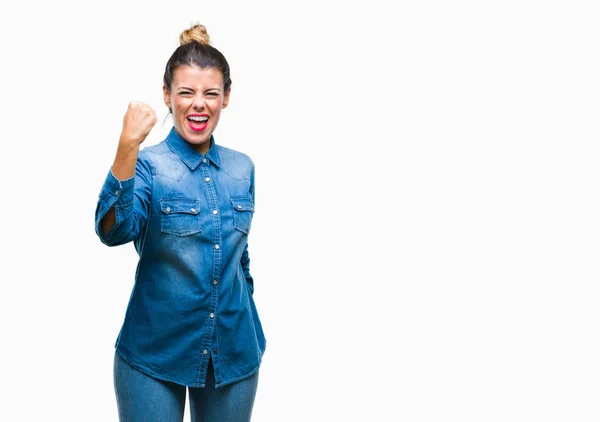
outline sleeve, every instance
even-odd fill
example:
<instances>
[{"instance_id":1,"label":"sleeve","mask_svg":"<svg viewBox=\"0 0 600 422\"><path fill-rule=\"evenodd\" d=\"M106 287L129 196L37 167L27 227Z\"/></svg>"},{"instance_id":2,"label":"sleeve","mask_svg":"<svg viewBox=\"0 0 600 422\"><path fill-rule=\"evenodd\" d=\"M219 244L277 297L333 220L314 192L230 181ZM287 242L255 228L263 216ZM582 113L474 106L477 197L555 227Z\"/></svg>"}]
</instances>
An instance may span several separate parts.
<instances>
[{"instance_id":1,"label":"sleeve","mask_svg":"<svg viewBox=\"0 0 600 422\"><path fill-rule=\"evenodd\" d=\"M95 215L95 230L101 241L108 246L116 246L125 244L137 238L145 226L149 213L152 185L152 168L150 162L143 150L139 154L136 164L135 176L121 181L116 178L110 170L102 187L97 204ZM105 234L101 230L101 220L111 208L115 209L116 224Z\"/></svg>"},{"instance_id":2,"label":"sleeve","mask_svg":"<svg viewBox=\"0 0 600 422\"><path fill-rule=\"evenodd\" d=\"M250 273L250 260L248 252L248 245L247 242L241 258L241 264L246 281L249 286L251 294L255 293L254 292L254 283L253 278ZM255 174L253 163L251 167L250 183L250 187L249 192L253 202L254 202L254 209L256 209L255 200L254 174Z\"/></svg>"}]
</instances>

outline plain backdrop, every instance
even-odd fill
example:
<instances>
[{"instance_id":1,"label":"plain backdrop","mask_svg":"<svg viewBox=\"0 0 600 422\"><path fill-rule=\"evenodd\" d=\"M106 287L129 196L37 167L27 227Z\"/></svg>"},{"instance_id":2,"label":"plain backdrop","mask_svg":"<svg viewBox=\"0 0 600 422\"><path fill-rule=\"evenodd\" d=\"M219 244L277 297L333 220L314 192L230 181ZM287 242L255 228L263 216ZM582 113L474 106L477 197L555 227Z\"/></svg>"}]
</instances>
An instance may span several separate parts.
<instances>
[{"instance_id":1,"label":"plain backdrop","mask_svg":"<svg viewBox=\"0 0 600 422\"><path fill-rule=\"evenodd\" d=\"M201 21L230 63L233 82L231 100L214 135L218 143L250 154L256 165L256 211L249 241L256 301L268 341L252 422L337 421L468 422L600 421L599 261L600 235L599 215L600 9L595 1L373 1L231 2L175 1L67 2L6 2L0 11L2 97L0 128L1 237L0 297L2 421L118 421L112 381L113 348L132 288L137 255L132 244L110 249L94 233L94 213L99 191L112 162L128 101L146 101L158 111L159 121L144 145L159 143L171 127L162 98L162 73L181 30Z\"/></svg>"}]
</instances>

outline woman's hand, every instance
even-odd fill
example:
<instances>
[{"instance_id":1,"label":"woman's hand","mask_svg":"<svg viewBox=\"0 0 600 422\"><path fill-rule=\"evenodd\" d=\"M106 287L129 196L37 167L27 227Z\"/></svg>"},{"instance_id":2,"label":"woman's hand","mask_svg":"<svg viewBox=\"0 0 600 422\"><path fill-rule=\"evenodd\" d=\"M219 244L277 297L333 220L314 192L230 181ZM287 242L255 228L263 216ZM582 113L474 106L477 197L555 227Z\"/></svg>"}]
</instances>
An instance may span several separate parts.
<instances>
[{"instance_id":1,"label":"woman's hand","mask_svg":"<svg viewBox=\"0 0 600 422\"><path fill-rule=\"evenodd\" d=\"M121 136L121 141L131 145L139 146L146 138L151 130L158 120L155 111L148 105L142 102L136 101L131 101L123 119L123 126Z\"/></svg>"},{"instance_id":2,"label":"woman's hand","mask_svg":"<svg viewBox=\"0 0 600 422\"><path fill-rule=\"evenodd\" d=\"M115 177L120 180L125 180L134 176L135 172L136 162L140 147L157 121L157 117L155 111L148 105L142 102L136 101L131 101L123 119L123 126L112 171Z\"/></svg>"}]
</instances>

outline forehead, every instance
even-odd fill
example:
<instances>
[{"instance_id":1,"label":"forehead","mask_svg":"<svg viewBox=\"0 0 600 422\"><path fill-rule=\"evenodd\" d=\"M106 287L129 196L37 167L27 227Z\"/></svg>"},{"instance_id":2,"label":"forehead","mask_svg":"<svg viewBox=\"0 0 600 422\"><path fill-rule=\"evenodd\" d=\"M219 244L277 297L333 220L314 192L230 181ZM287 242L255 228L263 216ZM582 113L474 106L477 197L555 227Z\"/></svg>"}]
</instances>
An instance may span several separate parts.
<instances>
[{"instance_id":1,"label":"forehead","mask_svg":"<svg viewBox=\"0 0 600 422\"><path fill-rule=\"evenodd\" d=\"M177 67L174 71L172 87L176 87L185 86L195 88L223 88L223 77L221 71L215 68L200 68L196 66L185 65Z\"/></svg>"}]
</instances>

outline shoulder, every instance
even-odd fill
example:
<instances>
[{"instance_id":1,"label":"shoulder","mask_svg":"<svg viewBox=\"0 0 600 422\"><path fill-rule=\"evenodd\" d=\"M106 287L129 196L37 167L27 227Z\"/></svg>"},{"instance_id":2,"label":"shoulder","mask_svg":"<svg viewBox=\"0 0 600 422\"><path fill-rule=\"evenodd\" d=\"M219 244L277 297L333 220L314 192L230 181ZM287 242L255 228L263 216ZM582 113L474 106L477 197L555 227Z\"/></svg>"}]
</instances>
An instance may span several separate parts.
<instances>
[{"instance_id":1,"label":"shoulder","mask_svg":"<svg viewBox=\"0 0 600 422\"><path fill-rule=\"evenodd\" d=\"M162 169L166 166L168 168L178 163L179 159L171 151L167 143L163 139L160 143L141 149L138 155L138 162L152 169L152 174L162 173Z\"/></svg>"},{"instance_id":2,"label":"shoulder","mask_svg":"<svg viewBox=\"0 0 600 422\"><path fill-rule=\"evenodd\" d=\"M141 149L139 155L140 157L144 157L148 159L151 157L156 157L164 154L170 152L170 150L165 140L164 140L154 145L148 146Z\"/></svg>"},{"instance_id":3,"label":"shoulder","mask_svg":"<svg viewBox=\"0 0 600 422\"><path fill-rule=\"evenodd\" d=\"M243 182L238 186L244 186L244 188L239 190L242 192L250 192L250 196L254 196L254 163L248 154L229 148L217 145L217 150L219 161L220 170L234 180L239 181L235 183Z\"/></svg>"},{"instance_id":4,"label":"shoulder","mask_svg":"<svg viewBox=\"0 0 600 422\"><path fill-rule=\"evenodd\" d=\"M251 158L247 154L225 147L216 145L221 169L223 171L233 178L242 180L252 180L254 173L254 164Z\"/></svg>"},{"instance_id":5,"label":"shoulder","mask_svg":"<svg viewBox=\"0 0 600 422\"><path fill-rule=\"evenodd\" d=\"M245 164L253 166L254 164L251 158L246 154L242 152L229 148L218 145L216 145L220 161L234 162L237 164Z\"/></svg>"},{"instance_id":6,"label":"shoulder","mask_svg":"<svg viewBox=\"0 0 600 422\"><path fill-rule=\"evenodd\" d=\"M217 145L217 150L220 162L221 165L226 168L233 167L241 168L246 169L254 169L254 163L249 155L233 149Z\"/></svg>"}]
</instances>

